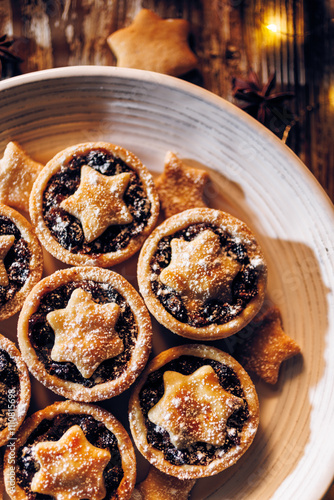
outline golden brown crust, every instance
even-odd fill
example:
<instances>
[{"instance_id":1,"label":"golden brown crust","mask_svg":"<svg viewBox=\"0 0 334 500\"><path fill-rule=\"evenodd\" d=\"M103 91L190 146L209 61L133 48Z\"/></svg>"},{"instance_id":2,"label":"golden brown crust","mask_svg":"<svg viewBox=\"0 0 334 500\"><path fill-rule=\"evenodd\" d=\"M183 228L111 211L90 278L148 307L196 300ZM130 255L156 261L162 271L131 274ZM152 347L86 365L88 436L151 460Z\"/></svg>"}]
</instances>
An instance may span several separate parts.
<instances>
[{"instance_id":1,"label":"golden brown crust","mask_svg":"<svg viewBox=\"0 0 334 500\"><path fill-rule=\"evenodd\" d=\"M39 282L32 291L26 301L20 315L18 325L18 338L21 351L30 371L40 382L53 391L70 399L87 402L98 401L118 395L129 387L143 369L147 361L151 348L152 328L149 314L141 298L134 288L120 275L110 270L92 267L76 267L58 271ZM38 357L29 339L29 319L36 311L40 303L41 298L47 293L65 284L84 280L90 280L102 283L111 284L126 300L134 316L138 329L138 335L132 355L127 367L117 379L98 384L92 387L85 387L81 384L63 380L49 373Z\"/></svg>"},{"instance_id":2,"label":"golden brown crust","mask_svg":"<svg viewBox=\"0 0 334 500\"><path fill-rule=\"evenodd\" d=\"M12 316L20 310L25 299L35 284L41 279L43 271L43 255L41 246L30 223L17 211L5 205L0 204L0 215L7 217L14 223L19 230L23 238L26 242L31 253L31 256L29 264L29 274L24 284L7 303L0 307L0 320L6 319Z\"/></svg>"},{"instance_id":3,"label":"golden brown crust","mask_svg":"<svg viewBox=\"0 0 334 500\"><path fill-rule=\"evenodd\" d=\"M48 162L34 183L30 197L29 210L32 222L36 229L36 232L43 246L55 257L65 263L72 265L94 265L102 267L109 267L125 260L132 256L141 246L143 242L153 229L156 223L159 213L159 201L152 177L146 168L136 156L132 153L119 146L104 142L93 142L72 146L60 152ZM129 244L123 249L94 256L71 252L59 244L57 240L53 237L44 220L43 215L43 194L50 178L60 170L62 165L67 164L74 155L83 155L93 150L98 150L103 149L120 158L139 176L148 199L151 204L151 214L147 224L141 233L130 240Z\"/></svg>"},{"instance_id":4,"label":"golden brown crust","mask_svg":"<svg viewBox=\"0 0 334 500\"><path fill-rule=\"evenodd\" d=\"M150 463L163 472L181 479L194 479L214 475L231 466L242 456L251 444L255 436L259 421L259 406L257 394L251 379L239 363L229 355L216 348L203 345L191 344L172 348L161 353L151 361L137 383L130 399L129 408L129 417L131 433L138 449ZM167 363L184 355L194 356L204 358L213 359L231 368L236 374L241 384L248 406L249 416L244 425L240 438L239 446L234 446L220 458L216 459L208 465L174 465L165 460L163 452L153 447L147 440L147 431L144 417L139 399L140 392L149 375Z\"/></svg>"},{"instance_id":5,"label":"golden brown crust","mask_svg":"<svg viewBox=\"0 0 334 500\"><path fill-rule=\"evenodd\" d=\"M136 462L135 455L131 441L127 433L121 423L109 412L96 406L69 401L63 401L57 402L35 413L25 421L16 437L15 446L15 457L12 456L10 448L6 450L4 461L4 474L6 491L13 500L21 500L29 498L29 497L16 481L13 485L13 466L17 467L17 452L24 445L31 434L38 425L45 419L51 420L58 415L63 414L86 414L101 422L116 436L121 457L124 476L117 490L117 498L120 500L129 500L134 487L136 476Z\"/></svg>"},{"instance_id":6,"label":"golden brown crust","mask_svg":"<svg viewBox=\"0 0 334 500\"><path fill-rule=\"evenodd\" d=\"M135 487L141 500L166 500L166 496L168 493L168 500L188 500L190 492L196 483L195 479L182 480L164 473L152 466L151 465L147 477Z\"/></svg>"},{"instance_id":7,"label":"golden brown crust","mask_svg":"<svg viewBox=\"0 0 334 500\"><path fill-rule=\"evenodd\" d=\"M14 343L7 338L0 334L0 348L6 351L14 362L17 368L19 377L19 398L15 408L9 397L8 403L10 410L10 421L7 426L0 433L0 446L2 446L8 442L10 438L12 438L18 430L22 423L25 417L29 407L31 392L31 388L29 375L27 367L19 351L16 347Z\"/></svg>"},{"instance_id":8,"label":"golden brown crust","mask_svg":"<svg viewBox=\"0 0 334 500\"><path fill-rule=\"evenodd\" d=\"M154 230L143 246L139 256L137 272L140 291L149 310L161 324L178 335L196 340L214 340L227 337L242 329L259 311L264 299L267 279L267 269L262 252L252 233L245 223L224 212L208 208L194 208L170 217ZM196 327L179 321L165 309L152 290L151 283L151 260L157 249L159 242L163 237L172 235L178 231L184 229L192 224L204 222L222 227L228 234L233 235L246 246L248 256L254 263L259 272L256 296L251 299L246 306L236 317L224 324L212 324L202 327Z\"/></svg>"}]
</instances>

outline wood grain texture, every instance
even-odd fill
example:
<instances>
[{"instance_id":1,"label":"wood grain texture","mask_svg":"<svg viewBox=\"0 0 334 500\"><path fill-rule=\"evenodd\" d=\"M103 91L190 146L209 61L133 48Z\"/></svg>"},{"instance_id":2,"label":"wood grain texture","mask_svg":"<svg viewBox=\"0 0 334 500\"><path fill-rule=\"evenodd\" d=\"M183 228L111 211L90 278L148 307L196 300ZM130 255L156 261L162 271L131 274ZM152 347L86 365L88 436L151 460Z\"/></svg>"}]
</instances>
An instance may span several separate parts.
<instances>
[{"instance_id":1,"label":"wood grain texture","mask_svg":"<svg viewBox=\"0 0 334 500\"><path fill-rule=\"evenodd\" d=\"M287 145L304 161L334 201L334 20L334 0L216 0L176 0L165 2L153 0L0 0L0 32L19 37L23 40L21 47L25 61L21 66L22 73L54 67L87 64L115 65L116 61L106 42L107 36L114 31L130 24L141 8L149 8L164 18L184 18L190 21L192 33L190 43L199 58L199 68L184 77L233 102L231 79L235 76L245 78L249 69L253 68L264 83L275 70L277 78L276 90L289 90L295 92L295 98L282 109L274 110L270 128L281 135L286 127ZM267 25L275 22L278 29L277 34L268 30Z\"/></svg>"}]
</instances>

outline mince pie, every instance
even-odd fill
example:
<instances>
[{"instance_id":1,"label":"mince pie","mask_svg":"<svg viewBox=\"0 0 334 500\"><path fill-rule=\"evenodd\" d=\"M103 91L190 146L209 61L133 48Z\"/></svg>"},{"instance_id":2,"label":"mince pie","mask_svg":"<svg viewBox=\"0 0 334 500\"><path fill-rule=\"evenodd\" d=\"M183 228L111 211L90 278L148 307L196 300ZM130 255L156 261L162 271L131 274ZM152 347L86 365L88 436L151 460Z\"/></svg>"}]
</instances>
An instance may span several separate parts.
<instances>
[{"instance_id":1,"label":"mince pie","mask_svg":"<svg viewBox=\"0 0 334 500\"><path fill-rule=\"evenodd\" d=\"M101 267L109 267L130 257L138 250L155 225L159 214L159 200L151 175L137 157L130 152L118 146L102 142L82 144L70 147L62 151L49 161L34 183L30 198L30 215L41 242L50 253L61 261L73 265L97 265Z\"/></svg>"},{"instance_id":2,"label":"mince pie","mask_svg":"<svg viewBox=\"0 0 334 500\"><path fill-rule=\"evenodd\" d=\"M148 461L163 472L184 479L191 479L213 475L232 465L241 457L251 444L257 431L259 416L258 400L254 385L246 372L234 358L216 348L203 345L185 345L172 348L159 354L148 366L138 382L130 399L129 414L131 432L138 448Z\"/></svg>"},{"instance_id":3,"label":"mince pie","mask_svg":"<svg viewBox=\"0 0 334 500\"><path fill-rule=\"evenodd\" d=\"M35 284L40 280L43 270L43 256L41 246L30 223L19 213L15 210L5 205L0 204L0 320L8 318L14 315L21 307L26 297Z\"/></svg>"},{"instance_id":4,"label":"mince pie","mask_svg":"<svg viewBox=\"0 0 334 500\"><path fill-rule=\"evenodd\" d=\"M70 399L81 401L96 401L116 396L130 386L146 364L150 352L152 332L150 317L142 299L132 286L121 276L110 270L94 267L74 267L64 270L60 270L45 278L36 285L23 306L18 323L18 338L22 354L32 374L42 383L53 391Z\"/></svg>"},{"instance_id":5,"label":"mince pie","mask_svg":"<svg viewBox=\"0 0 334 500\"><path fill-rule=\"evenodd\" d=\"M12 441L15 434L24 420L30 401L30 381L28 371L19 351L14 344L7 338L0 334L0 446Z\"/></svg>"},{"instance_id":6,"label":"mince pie","mask_svg":"<svg viewBox=\"0 0 334 500\"><path fill-rule=\"evenodd\" d=\"M175 333L185 337L201 340L211 340L223 338L234 334L246 325L259 310L263 302L266 286L267 269L262 252L251 231L244 223L227 213L209 208L195 208L174 215L157 227L143 245L138 262L138 279L140 291L150 311L160 323Z\"/></svg>"},{"instance_id":7,"label":"mince pie","mask_svg":"<svg viewBox=\"0 0 334 500\"><path fill-rule=\"evenodd\" d=\"M9 448L5 454L4 469L6 491L12 499L23 499L36 500L40 498L53 498L57 500L71 499L106 500L129 500L133 490L136 474L136 460L131 440L122 425L107 411L92 405L63 401L54 404L33 414L23 425L17 435L15 450L15 457L11 457Z\"/></svg>"}]
</instances>

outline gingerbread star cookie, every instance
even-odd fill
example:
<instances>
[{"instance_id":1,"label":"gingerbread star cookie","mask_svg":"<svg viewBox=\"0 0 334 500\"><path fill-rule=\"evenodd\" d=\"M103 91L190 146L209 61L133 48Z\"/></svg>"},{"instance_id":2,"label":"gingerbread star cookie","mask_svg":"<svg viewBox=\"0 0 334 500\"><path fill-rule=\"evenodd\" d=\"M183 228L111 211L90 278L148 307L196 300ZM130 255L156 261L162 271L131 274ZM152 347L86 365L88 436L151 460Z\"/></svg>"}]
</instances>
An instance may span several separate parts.
<instances>
[{"instance_id":1,"label":"gingerbread star cookie","mask_svg":"<svg viewBox=\"0 0 334 500\"><path fill-rule=\"evenodd\" d=\"M32 186L39 173L43 167L43 165L31 159L17 143L13 142L9 142L4 152L3 158L0 161L0 202L13 207L27 211L29 206L29 198Z\"/></svg>"},{"instance_id":2,"label":"gingerbread star cookie","mask_svg":"<svg viewBox=\"0 0 334 500\"><path fill-rule=\"evenodd\" d=\"M116 303L109 303L101 305L93 301L90 294L79 287L74 290L66 308L53 311L47 314L47 320L55 332L55 343L51 352L51 359L58 362L73 362L84 378L90 378L102 361L116 356L124 350L124 344L115 331L115 326L119 316L120 308Z\"/></svg>"},{"instance_id":3,"label":"gingerbread star cookie","mask_svg":"<svg viewBox=\"0 0 334 500\"><path fill-rule=\"evenodd\" d=\"M282 327L282 322L280 312L278 308L274 306L264 313L262 317L256 319L257 326L251 339L242 346L238 355L238 358L246 370L254 373L266 382L270 384L274 384L278 381L280 366L286 360L300 353L301 349L297 343L285 333Z\"/></svg>"},{"instance_id":4,"label":"gingerbread star cookie","mask_svg":"<svg viewBox=\"0 0 334 500\"><path fill-rule=\"evenodd\" d=\"M37 493L50 495L58 500L80 500L84 498L92 500L102 500L106 494L106 490L103 476L103 472L111 457L110 452L106 449L97 448L88 441L80 426L74 424L57 442L47 441L36 444L33 452L40 465L40 468L33 478L31 485L31 490Z\"/></svg>"},{"instance_id":5,"label":"gingerbread star cookie","mask_svg":"<svg viewBox=\"0 0 334 500\"><path fill-rule=\"evenodd\" d=\"M203 199L204 191L209 181L209 174L204 170L193 168L187 165L172 152L168 152L165 159L164 172L156 179L155 184L157 188L162 208L166 217L168 217L188 209L198 207L206 207L207 205Z\"/></svg>"},{"instance_id":6,"label":"gingerbread star cookie","mask_svg":"<svg viewBox=\"0 0 334 500\"><path fill-rule=\"evenodd\" d=\"M131 25L112 33L107 39L110 48L117 58L117 66L124 67L142 69L177 76L184 74L193 69L197 66L197 58L190 48L188 41L190 30L189 22L183 19L163 19L153 12L147 9L142 9L135 18Z\"/></svg>"},{"instance_id":7,"label":"gingerbread star cookie","mask_svg":"<svg viewBox=\"0 0 334 500\"><path fill-rule=\"evenodd\" d=\"M231 299L231 286L234 279L241 267L240 263L226 254L222 249L220 244L220 240L217 234L210 230L206 230L196 236L192 241L188 242L182 239L173 238L171 242L172 255L170 264L161 272L160 277L161 282L189 298L198 298L203 300L215 297L219 295L222 300L227 301Z\"/></svg>"},{"instance_id":8,"label":"gingerbread star cookie","mask_svg":"<svg viewBox=\"0 0 334 500\"><path fill-rule=\"evenodd\" d=\"M182 480L164 473L152 466L151 465L147 477L140 483L136 487L130 500L166 500L167 496L171 500L187 500L189 497L189 493L197 481L193 479L186 479Z\"/></svg>"},{"instance_id":9,"label":"gingerbread star cookie","mask_svg":"<svg viewBox=\"0 0 334 500\"><path fill-rule=\"evenodd\" d=\"M159 401L148 413L149 420L167 431L171 442L176 448L183 449L197 442L202 442L217 446L224 446L226 436L227 420L233 413L244 405L243 400L224 390L221 386L217 375L211 366L204 365L189 376L173 371L165 371L164 376L164 395Z\"/></svg>"}]
</instances>

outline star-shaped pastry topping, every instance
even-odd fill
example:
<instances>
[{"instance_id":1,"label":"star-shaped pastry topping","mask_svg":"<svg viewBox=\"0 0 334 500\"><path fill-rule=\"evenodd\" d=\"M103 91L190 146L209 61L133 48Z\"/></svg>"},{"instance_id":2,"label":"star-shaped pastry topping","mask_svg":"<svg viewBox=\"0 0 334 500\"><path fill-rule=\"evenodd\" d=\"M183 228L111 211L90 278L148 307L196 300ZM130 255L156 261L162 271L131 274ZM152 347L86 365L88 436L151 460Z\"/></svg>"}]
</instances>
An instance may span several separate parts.
<instances>
[{"instance_id":1,"label":"star-shaped pastry topping","mask_svg":"<svg viewBox=\"0 0 334 500\"><path fill-rule=\"evenodd\" d=\"M132 216L123 200L123 196L131 177L131 173L127 172L112 176L107 176L100 173L85 164L81 169L80 185L74 194L61 202L60 207L80 220L86 241L90 243L103 233L109 226L113 225L128 224L133 220Z\"/></svg>"},{"instance_id":2,"label":"star-shaped pastry topping","mask_svg":"<svg viewBox=\"0 0 334 500\"><path fill-rule=\"evenodd\" d=\"M4 264L4 260L8 252L14 243L15 239L14 235L1 235L0 238L0 285L3 286L7 286L9 282L7 272Z\"/></svg>"},{"instance_id":3,"label":"star-shaped pastry topping","mask_svg":"<svg viewBox=\"0 0 334 500\"><path fill-rule=\"evenodd\" d=\"M149 420L167 431L173 445L179 449L185 448L195 442L204 442L212 445L221 446L225 444L227 421L234 411L243 406L243 400L225 391L221 386L217 375L211 366L205 364L190 375L185 375L172 371L165 371L164 376L164 395L148 413Z\"/></svg>"},{"instance_id":4,"label":"star-shaped pastry topping","mask_svg":"<svg viewBox=\"0 0 334 500\"><path fill-rule=\"evenodd\" d=\"M22 149L16 142L9 142L4 152L3 158L0 161L0 201L7 205L27 211L29 206L29 198L33 183L44 165L32 160Z\"/></svg>"},{"instance_id":5,"label":"star-shaped pastry topping","mask_svg":"<svg viewBox=\"0 0 334 500\"><path fill-rule=\"evenodd\" d=\"M209 180L209 175L206 171L190 167L183 163L174 153L170 152L166 155L164 168L164 172L157 178L155 182L158 192L162 208L167 218L184 210L199 207L207 207L207 205L203 200L204 190Z\"/></svg>"},{"instance_id":6,"label":"star-shaped pastry topping","mask_svg":"<svg viewBox=\"0 0 334 500\"><path fill-rule=\"evenodd\" d=\"M197 58L190 48L188 42L190 30L189 22L183 19L163 19L153 12L147 9L142 9L137 15L131 25L121 29L111 34L107 39L108 44L117 59L117 66L132 68L143 69L176 76L183 74L193 69L197 66Z\"/></svg>"},{"instance_id":7,"label":"star-shaped pastry topping","mask_svg":"<svg viewBox=\"0 0 334 500\"><path fill-rule=\"evenodd\" d=\"M142 482L137 485L131 500L146 500L150 499L159 500L166 500L166 492L168 492L168 500L188 500L190 491L196 483L196 479L180 479L164 473L153 466L151 466L147 476Z\"/></svg>"},{"instance_id":8,"label":"star-shaped pastry topping","mask_svg":"<svg viewBox=\"0 0 334 500\"><path fill-rule=\"evenodd\" d=\"M271 307L263 316L256 318L256 324L254 333L250 340L243 345L238 356L241 363L247 371L250 371L256 374L265 381L271 384L275 384L278 380L280 365L286 360L300 353L300 348L297 343L283 331L280 310L276 307Z\"/></svg>"},{"instance_id":9,"label":"star-shaped pastry topping","mask_svg":"<svg viewBox=\"0 0 334 500\"><path fill-rule=\"evenodd\" d=\"M162 283L191 299L196 299L205 300L219 295L220 299L225 301L229 301L231 296L231 287L233 280L239 271L241 266L236 260L228 256L221 247L219 237L212 230L205 230L200 233L192 240L188 242L180 238L174 238L171 242L172 254L170 264L160 273L160 279Z\"/></svg>"},{"instance_id":10,"label":"star-shaped pastry topping","mask_svg":"<svg viewBox=\"0 0 334 500\"><path fill-rule=\"evenodd\" d=\"M87 439L80 426L74 425L68 429L66 433L57 441L46 441L36 444L33 449L34 456L40 464L40 468L33 478L30 489L34 492L52 496L58 500L80 500L84 499L95 500L102 500L106 494L106 488L104 483L103 472L111 457L109 450L98 448L92 445Z\"/></svg>"},{"instance_id":11,"label":"star-shaped pastry topping","mask_svg":"<svg viewBox=\"0 0 334 500\"><path fill-rule=\"evenodd\" d=\"M53 311L47 314L47 319L55 334L55 342L51 352L52 360L58 362L73 362L84 378L90 378L102 361L116 356L124 351L124 344L115 330L115 326L119 317L120 309L116 303L98 304L92 300L91 295L80 287L73 291L66 308Z\"/></svg>"}]
</instances>

